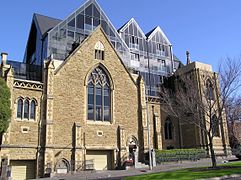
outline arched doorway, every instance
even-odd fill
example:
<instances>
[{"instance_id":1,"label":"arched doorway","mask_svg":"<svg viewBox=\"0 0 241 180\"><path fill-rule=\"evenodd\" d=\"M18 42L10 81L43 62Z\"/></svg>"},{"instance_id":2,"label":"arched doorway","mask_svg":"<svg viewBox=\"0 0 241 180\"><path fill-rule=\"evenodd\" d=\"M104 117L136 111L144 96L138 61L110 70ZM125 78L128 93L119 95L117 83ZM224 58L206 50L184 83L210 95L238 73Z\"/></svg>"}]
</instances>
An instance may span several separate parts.
<instances>
[{"instance_id":1,"label":"arched doorway","mask_svg":"<svg viewBox=\"0 0 241 180\"><path fill-rule=\"evenodd\" d=\"M135 165L136 162L137 164L138 158L138 142L136 137L134 136L132 136L128 138L128 140L127 144L129 152L128 158L131 162L131 160L133 161L133 165Z\"/></svg>"},{"instance_id":2,"label":"arched doorway","mask_svg":"<svg viewBox=\"0 0 241 180\"><path fill-rule=\"evenodd\" d=\"M70 170L70 165L68 161L69 160L64 159L60 159L56 164L56 167L55 168L57 173L68 173Z\"/></svg>"}]
</instances>

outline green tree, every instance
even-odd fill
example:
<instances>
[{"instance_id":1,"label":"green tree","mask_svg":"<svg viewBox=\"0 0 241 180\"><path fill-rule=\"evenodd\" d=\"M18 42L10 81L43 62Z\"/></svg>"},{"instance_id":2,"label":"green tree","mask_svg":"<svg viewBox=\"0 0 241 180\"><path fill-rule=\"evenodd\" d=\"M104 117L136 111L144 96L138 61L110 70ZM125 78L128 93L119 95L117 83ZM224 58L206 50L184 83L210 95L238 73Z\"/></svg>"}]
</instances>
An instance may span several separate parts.
<instances>
[{"instance_id":1,"label":"green tree","mask_svg":"<svg viewBox=\"0 0 241 180\"><path fill-rule=\"evenodd\" d=\"M8 87L7 86L6 81L5 83L4 79L0 78L0 133L1 133L5 132L8 127L9 121L11 117L11 110L10 95L10 91Z\"/></svg>"}]
</instances>

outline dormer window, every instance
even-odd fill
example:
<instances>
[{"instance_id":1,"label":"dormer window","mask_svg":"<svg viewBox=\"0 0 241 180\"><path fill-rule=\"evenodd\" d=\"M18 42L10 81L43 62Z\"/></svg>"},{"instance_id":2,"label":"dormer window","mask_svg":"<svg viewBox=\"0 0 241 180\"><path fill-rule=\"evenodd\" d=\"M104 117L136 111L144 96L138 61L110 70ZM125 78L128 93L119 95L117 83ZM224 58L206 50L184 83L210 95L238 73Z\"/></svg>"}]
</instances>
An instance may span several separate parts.
<instances>
[{"instance_id":1,"label":"dormer window","mask_svg":"<svg viewBox=\"0 0 241 180\"><path fill-rule=\"evenodd\" d=\"M104 60L104 48L103 44L99 41L98 41L95 46L95 59L102 60Z\"/></svg>"}]
</instances>

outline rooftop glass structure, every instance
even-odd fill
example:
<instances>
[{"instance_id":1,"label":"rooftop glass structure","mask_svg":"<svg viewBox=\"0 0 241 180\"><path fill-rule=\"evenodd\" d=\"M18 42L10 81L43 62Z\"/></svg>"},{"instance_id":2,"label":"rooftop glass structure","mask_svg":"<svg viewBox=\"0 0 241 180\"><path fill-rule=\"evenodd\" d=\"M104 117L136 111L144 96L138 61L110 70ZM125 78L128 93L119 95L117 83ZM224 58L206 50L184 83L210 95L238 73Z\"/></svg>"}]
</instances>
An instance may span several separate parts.
<instances>
[{"instance_id":1,"label":"rooftop glass structure","mask_svg":"<svg viewBox=\"0 0 241 180\"><path fill-rule=\"evenodd\" d=\"M151 96L157 96L158 87L162 81L163 77L170 75L178 68L179 62L173 54L171 44L159 26L155 28L146 34L141 29L137 23L133 18L125 24L117 31L96 1L97 0L88 0L79 8L64 20L63 21L35 14L31 29L27 47L25 54L25 63L31 64L42 65L44 60L49 57L55 59L64 61L68 55L72 53L74 49L87 37L94 31L97 26L101 26L113 46L120 56L123 62L130 71L138 73L144 77L147 89L148 88ZM36 36L35 40L32 36Z\"/></svg>"}]
</instances>

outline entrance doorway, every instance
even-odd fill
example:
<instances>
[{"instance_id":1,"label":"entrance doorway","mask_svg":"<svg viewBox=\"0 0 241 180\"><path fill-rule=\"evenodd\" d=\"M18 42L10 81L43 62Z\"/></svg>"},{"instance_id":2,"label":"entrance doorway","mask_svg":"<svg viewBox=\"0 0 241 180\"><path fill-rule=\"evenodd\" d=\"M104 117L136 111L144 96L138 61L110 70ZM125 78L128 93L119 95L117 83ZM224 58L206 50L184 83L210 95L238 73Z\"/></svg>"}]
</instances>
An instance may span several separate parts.
<instances>
[{"instance_id":1,"label":"entrance doorway","mask_svg":"<svg viewBox=\"0 0 241 180\"><path fill-rule=\"evenodd\" d=\"M137 164L138 158L138 143L136 137L132 136L129 138L128 139L129 155L128 157L129 161L129 162L133 162L133 164L134 166L136 162Z\"/></svg>"}]
</instances>

